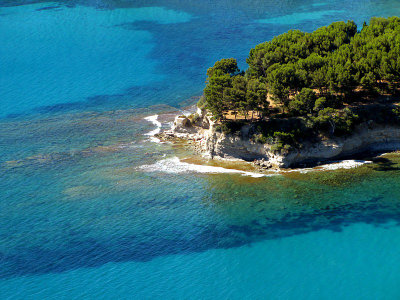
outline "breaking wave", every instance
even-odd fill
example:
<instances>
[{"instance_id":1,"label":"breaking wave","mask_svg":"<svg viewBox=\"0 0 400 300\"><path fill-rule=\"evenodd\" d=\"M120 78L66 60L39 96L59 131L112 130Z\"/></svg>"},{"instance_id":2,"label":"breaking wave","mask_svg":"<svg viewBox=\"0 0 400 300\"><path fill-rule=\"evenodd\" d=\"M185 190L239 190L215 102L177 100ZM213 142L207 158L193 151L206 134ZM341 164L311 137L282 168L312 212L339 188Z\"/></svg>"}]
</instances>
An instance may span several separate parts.
<instances>
[{"instance_id":1,"label":"breaking wave","mask_svg":"<svg viewBox=\"0 0 400 300\"><path fill-rule=\"evenodd\" d=\"M158 161L156 163L149 165L145 165L138 167L142 170L150 172L180 173L192 173L190 172L201 173L215 174L220 173L231 173L240 174L244 176L249 176L257 178L262 177L266 177L276 175L274 174L263 174L254 172L250 172L234 169L229 169L221 167L192 164L180 161L178 157L170 158Z\"/></svg>"},{"instance_id":2,"label":"breaking wave","mask_svg":"<svg viewBox=\"0 0 400 300\"><path fill-rule=\"evenodd\" d=\"M160 133L162 125L161 122L158 121L158 115L153 115L143 118L146 120L157 126L156 129L153 130L145 134L146 136L150 136L150 141L158 143L160 143L160 140L153 135Z\"/></svg>"},{"instance_id":3,"label":"breaking wave","mask_svg":"<svg viewBox=\"0 0 400 300\"><path fill-rule=\"evenodd\" d=\"M319 166L318 169L327 170L347 169L350 169L358 167L363 165L372 163L372 161L358 160L345 160L337 162L336 162Z\"/></svg>"}]
</instances>

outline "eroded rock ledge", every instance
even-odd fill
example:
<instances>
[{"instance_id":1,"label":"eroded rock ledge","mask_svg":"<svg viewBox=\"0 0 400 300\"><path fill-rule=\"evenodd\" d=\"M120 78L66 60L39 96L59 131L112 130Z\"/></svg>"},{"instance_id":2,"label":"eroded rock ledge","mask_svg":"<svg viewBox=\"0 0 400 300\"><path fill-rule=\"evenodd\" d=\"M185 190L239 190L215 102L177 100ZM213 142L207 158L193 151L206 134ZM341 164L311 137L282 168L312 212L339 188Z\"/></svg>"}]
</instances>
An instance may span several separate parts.
<instances>
[{"instance_id":1,"label":"eroded rock ledge","mask_svg":"<svg viewBox=\"0 0 400 300\"><path fill-rule=\"evenodd\" d=\"M295 166L300 166L306 164L318 163L350 156L370 151L377 152L394 151L400 149L400 127L365 124L359 125L351 136L338 138L334 138L316 143L304 143L301 149L294 149L286 153L281 153L272 150L272 144L262 144L251 140L250 134L252 125L246 125L241 128L240 132L233 134L226 134L216 130L216 125L207 112L198 109L195 120L190 120L184 116L178 116L176 117L172 128L157 135L162 140L170 140L183 139L189 141L194 147L195 151L207 158L214 159L223 159L253 161L255 165L262 169L275 168L289 168Z\"/></svg>"}]
</instances>

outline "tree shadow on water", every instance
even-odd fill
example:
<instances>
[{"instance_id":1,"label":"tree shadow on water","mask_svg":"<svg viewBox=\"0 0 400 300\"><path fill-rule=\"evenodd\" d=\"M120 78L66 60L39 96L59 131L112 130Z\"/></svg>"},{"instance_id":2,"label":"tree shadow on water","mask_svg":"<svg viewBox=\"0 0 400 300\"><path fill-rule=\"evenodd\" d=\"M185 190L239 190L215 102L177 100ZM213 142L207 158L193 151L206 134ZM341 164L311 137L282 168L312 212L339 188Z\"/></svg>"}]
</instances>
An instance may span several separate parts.
<instances>
[{"instance_id":1,"label":"tree shadow on water","mask_svg":"<svg viewBox=\"0 0 400 300\"><path fill-rule=\"evenodd\" d=\"M400 168L397 163L394 162L387 158L383 157L374 157L376 158L372 158L372 160L374 164L372 165L374 170L377 171L396 171L400 170Z\"/></svg>"}]
</instances>

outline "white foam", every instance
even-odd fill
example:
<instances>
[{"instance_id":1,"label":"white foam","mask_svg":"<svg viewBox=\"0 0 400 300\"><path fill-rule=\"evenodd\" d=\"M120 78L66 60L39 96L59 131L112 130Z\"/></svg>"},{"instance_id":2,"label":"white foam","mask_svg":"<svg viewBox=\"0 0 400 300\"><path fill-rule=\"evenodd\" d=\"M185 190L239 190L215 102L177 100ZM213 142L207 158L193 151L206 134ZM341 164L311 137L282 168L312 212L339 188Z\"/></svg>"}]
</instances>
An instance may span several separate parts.
<instances>
[{"instance_id":1,"label":"white foam","mask_svg":"<svg viewBox=\"0 0 400 300\"><path fill-rule=\"evenodd\" d=\"M180 110L181 114L187 117L188 117L194 112L192 112L188 110L181 110L181 112Z\"/></svg>"},{"instance_id":2,"label":"white foam","mask_svg":"<svg viewBox=\"0 0 400 300\"><path fill-rule=\"evenodd\" d=\"M372 163L372 161L356 160L344 160L342 161L341 161L329 164L319 166L318 169L327 170L347 169L350 169L358 167L363 165Z\"/></svg>"},{"instance_id":3,"label":"white foam","mask_svg":"<svg viewBox=\"0 0 400 300\"><path fill-rule=\"evenodd\" d=\"M198 173L207 173L211 174L224 173L234 173L257 178L262 177L272 176L276 174L267 174L269 175L259 173L242 171L243 170L229 169L220 167L201 165L192 164L180 161L178 157L170 158L158 161L156 163L149 165L145 165L138 167L141 169L150 172L180 173L189 173L193 172Z\"/></svg>"},{"instance_id":4,"label":"white foam","mask_svg":"<svg viewBox=\"0 0 400 300\"><path fill-rule=\"evenodd\" d=\"M144 147L142 145L138 145L138 144L134 142L129 142L131 143L122 143L115 147L119 149L134 148L140 148Z\"/></svg>"},{"instance_id":5,"label":"white foam","mask_svg":"<svg viewBox=\"0 0 400 300\"><path fill-rule=\"evenodd\" d=\"M324 164L316 167L310 168L299 168L288 170L276 170L276 172L287 173L293 172L304 173L312 172L317 171L326 171L331 170L346 169L350 169L359 167L365 164L369 164L373 162L371 161L357 160L343 160L341 161L333 162L328 164Z\"/></svg>"},{"instance_id":6,"label":"white foam","mask_svg":"<svg viewBox=\"0 0 400 300\"><path fill-rule=\"evenodd\" d=\"M343 169L350 169L358 167L362 165L372 163L371 161L355 160L345 160L323 165L312 168L303 168L288 170L275 170L268 174L265 174L234 169L229 169L220 167L192 164L180 161L178 157L174 157L158 161L156 163L149 165L143 165L139 167L142 170L149 172L156 172L173 173L177 174L182 173L204 173L213 174L224 173L239 174L245 176L250 176L255 178L275 176L281 173L288 173L293 172L306 173L316 171L334 170Z\"/></svg>"},{"instance_id":7,"label":"white foam","mask_svg":"<svg viewBox=\"0 0 400 300\"><path fill-rule=\"evenodd\" d=\"M159 133L160 133L162 125L157 119L158 119L158 115L153 115L151 116L145 117L144 119L152 123L157 126L157 128L145 134L146 136L150 136L150 140L153 142L160 143L160 140L153 136Z\"/></svg>"}]
</instances>

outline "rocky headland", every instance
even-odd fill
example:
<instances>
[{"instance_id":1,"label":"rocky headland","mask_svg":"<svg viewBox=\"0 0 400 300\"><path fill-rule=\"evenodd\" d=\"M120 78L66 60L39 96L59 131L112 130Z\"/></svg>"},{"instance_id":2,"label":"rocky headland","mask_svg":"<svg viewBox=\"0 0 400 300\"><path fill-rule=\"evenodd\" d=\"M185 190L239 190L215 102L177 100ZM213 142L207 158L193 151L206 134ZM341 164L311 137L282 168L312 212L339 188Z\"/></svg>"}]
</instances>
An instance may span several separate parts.
<instances>
[{"instance_id":1,"label":"rocky headland","mask_svg":"<svg viewBox=\"0 0 400 300\"><path fill-rule=\"evenodd\" d=\"M225 133L219 130L217 124L206 110L198 109L196 114L190 117L182 116L177 116L171 129L155 135L163 141L185 141L192 145L194 150L205 158L212 159L241 160L251 162L261 169L281 169L313 165L345 158L353 158L363 153L374 153L400 150L400 127L392 125L381 125L370 122L360 123L351 134L343 137L335 137L323 139L317 142L306 141L301 146L288 151L276 150L272 143L261 143L253 139L254 125L250 123L243 126L236 133Z\"/></svg>"}]
</instances>

